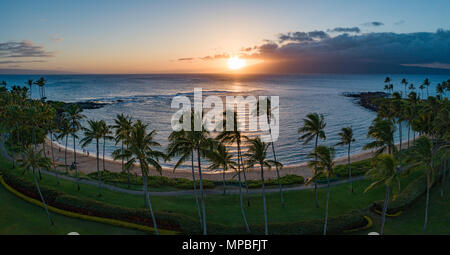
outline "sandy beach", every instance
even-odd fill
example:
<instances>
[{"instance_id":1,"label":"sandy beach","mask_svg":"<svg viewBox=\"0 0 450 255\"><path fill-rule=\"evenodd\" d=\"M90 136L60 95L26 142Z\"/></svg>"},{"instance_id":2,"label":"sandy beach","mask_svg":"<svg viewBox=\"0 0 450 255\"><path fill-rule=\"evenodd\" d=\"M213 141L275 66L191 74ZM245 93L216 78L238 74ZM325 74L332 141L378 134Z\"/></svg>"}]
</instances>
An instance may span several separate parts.
<instances>
[{"instance_id":1,"label":"sandy beach","mask_svg":"<svg viewBox=\"0 0 450 255\"><path fill-rule=\"evenodd\" d=\"M90 153L89 157L84 152L77 151L77 156L78 168L80 172L87 173L96 172L96 160L95 153ZM312 176L312 170L307 165L307 163L303 163L295 166L285 166L280 171L280 175L283 176L290 174L300 175L307 178ZM192 179L192 171L185 169L178 169L174 172L172 168L163 168L162 175L172 178L185 178ZM55 160L57 165L59 165L58 169L64 170L64 148L58 144L54 143ZM207 165L202 167L203 178L210 180L222 181L222 171L211 171L207 169ZM105 163L107 171L117 172L121 172L121 160L114 161L105 157ZM351 155L351 162L362 160L373 157L375 151L363 151ZM254 169L249 169L246 173L247 179L251 180L260 179L260 171L258 167ZM276 172L274 167L270 170L265 171L265 178L269 179L276 178ZM67 160L69 167L73 161L73 150L68 149L67 154ZM342 157L335 160L336 164L338 165L347 163L347 157ZM47 156L51 159L50 141L46 140L46 148ZM140 170L137 165L131 172L135 175L140 175ZM234 172L228 172L226 175L226 179L232 179L235 174ZM150 175L160 175L153 169L150 170ZM103 170L103 163L100 155L100 170ZM404 146L408 145L406 140L403 145ZM196 173L196 178L198 178L198 173Z\"/></svg>"}]
</instances>

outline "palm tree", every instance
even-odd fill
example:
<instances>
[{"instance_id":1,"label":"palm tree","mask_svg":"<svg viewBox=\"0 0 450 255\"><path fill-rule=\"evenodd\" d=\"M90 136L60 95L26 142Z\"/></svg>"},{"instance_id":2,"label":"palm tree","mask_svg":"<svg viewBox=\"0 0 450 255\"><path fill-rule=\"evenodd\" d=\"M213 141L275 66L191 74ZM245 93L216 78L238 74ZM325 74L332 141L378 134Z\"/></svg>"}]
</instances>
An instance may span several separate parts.
<instances>
[{"instance_id":1,"label":"palm tree","mask_svg":"<svg viewBox=\"0 0 450 255\"><path fill-rule=\"evenodd\" d=\"M191 164L193 184L194 198L195 198L197 211L201 228L203 230L202 215L198 199L198 195L196 186L197 186L195 175L194 160L195 142L192 138L194 137L189 135L187 131L181 130L183 131L173 131L169 136L168 141L169 139L169 144L167 148L167 156L166 160L170 160L174 157L180 157L174 167L174 171L182 164L190 158L191 160Z\"/></svg>"},{"instance_id":2,"label":"palm tree","mask_svg":"<svg viewBox=\"0 0 450 255\"><path fill-rule=\"evenodd\" d=\"M413 83L411 83L408 88L412 93L415 89L415 87Z\"/></svg>"},{"instance_id":3,"label":"palm tree","mask_svg":"<svg viewBox=\"0 0 450 255\"><path fill-rule=\"evenodd\" d=\"M70 122L71 127L70 132L72 136L73 140L73 144L74 164L76 173L76 177L78 180L78 167L76 159L76 140L78 137L76 133L81 129L81 122L80 124L81 119L85 118L86 116L82 114L81 115L82 109L77 105L70 105L67 109L66 111L67 117ZM80 186L77 180L77 189L80 190Z\"/></svg>"},{"instance_id":4,"label":"palm tree","mask_svg":"<svg viewBox=\"0 0 450 255\"><path fill-rule=\"evenodd\" d=\"M50 160L41 156L41 151L39 151L35 150L32 146L28 146L22 154L22 159L17 160L21 163L21 165L25 171L28 170L32 170L33 178L38 192L51 225L55 225L48 211L46 203L42 193L39 186L39 183L36 177L35 170L35 169L40 168L50 169L51 168L51 164Z\"/></svg>"},{"instance_id":5,"label":"palm tree","mask_svg":"<svg viewBox=\"0 0 450 255\"><path fill-rule=\"evenodd\" d=\"M209 167L210 170L214 170L217 169L222 168L223 193L224 196L226 193L226 182L225 177L226 171L232 169L232 170L236 170L236 162L233 161L233 155L229 152L224 144L219 144L217 148L209 154L208 153L208 158L211 163Z\"/></svg>"},{"instance_id":6,"label":"palm tree","mask_svg":"<svg viewBox=\"0 0 450 255\"><path fill-rule=\"evenodd\" d=\"M395 128L393 124L390 120L376 118L372 123L368 130L367 137L375 139L375 140L363 146L363 150L372 149L377 149L376 154L380 154L384 151L387 150L389 154L395 153L396 149L394 145L394 136Z\"/></svg>"},{"instance_id":7,"label":"palm tree","mask_svg":"<svg viewBox=\"0 0 450 255\"><path fill-rule=\"evenodd\" d=\"M302 135L297 139L303 141L303 145L307 144L313 139L315 139L314 151L317 147L319 138L325 140L326 138L324 128L325 130L326 124L324 118L322 114L310 113L303 119L304 125L298 129L298 133ZM319 206L318 201L317 184L314 180L315 200L317 209ZM317 169L313 168L313 176L315 176Z\"/></svg>"},{"instance_id":8,"label":"palm tree","mask_svg":"<svg viewBox=\"0 0 450 255\"><path fill-rule=\"evenodd\" d=\"M278 161L277 160L274 143L272 134L271 123L273 118L274 120L274 116L272 113L272 109L271 102L267 97L266 100L266 109L263 109L264 101L260 99L257 103L257 111L255 115L257 116L266 115L269 129L270 138L271 142L270 143L272 148L272 152L274 159L274 161ZM276 171L278 184L280 193L281 203L281 204L284 209L285 204L282 186L278 167L276 165Z\"/></svg>"},{"instance_id":9,"label":"palm tree","mask_svg":"<svg viewBox=\"0 0 450 255\"><path fill-rule=\"evenodd\" d=\"M68 144L68 140L69 136L71 133L71 128L70 123L68 119L63 117L61 120L60 125L58 131L57 139L59 140L65 138L65 144L64 159L66 171L66 175L68 172L67 153Z\"/></svg>"},{"instance_id":10,"label":"palm tree","mask_svg":"<svg viewBox=\"0 0 450 255\"><path fill-rule=\"evenodd\" d=\"M41 77L41 78L34 82L34 84L36 84L38 86L39 90L40 98L41 100L45 99L45 86L47 81L46 81L44 77Z\"/></svg>"},{"instance_id":11,"label":"palm tree","mask_svg":"<svg viewBox=\"0 0 450 255\"><path fill-rule=\"evenodd\" d=\"M116 119L114 119L114 123L116 123L112 126L115 130L115 142L116 146L119 142L121 143L121 147L120 151L114 152L113 151L113 155L119 155L124 153L124 144L125 144L130 133L132 124L131 117L121 114L116 116ZM123 172L125 172L124 163L125 158L121 158L122 173ZM130 186L130 175L129 170L128 168L127 174L128 184L128 189Z\"/></svg>"},{"instance_id":12,"label":"palm tree","mask_svg":"<svg viewBox=\"0 0 450 255\"><path fill-rule=\"evenodd\" d=\"M101 178L99 162L99 141L103 136L103 131L101 121L89 120L88 121L88 127L83 127L82 129L84 132L84 137L80 142L82 145L82 147L86 147L87 145L91 144L94 139L96 143L96 161L97 165L98 185L98 189L99 191L98 196L101 196Z\"/></svg>"},{"instance_id":13,"label":"palm tree","mask_svg":"<svg viewBox=\"0 0 450 255\"><path fill-rule=\"evenodd\" d=\"M436 94L440 96L439 97L443 98L442 97L442 96L444 93L444 88L439 82L436 87Z\"/></svg>"},{"instance_id":14,"label":"palm tree","mask_svg":"<svg viewBox=\"0 0 450 255\"><path fill-rule=\"evenodd\" d=\"M426 86L427 96L428 98L429 96L429 92L428 88L430 85L431 84L428 78L426 78L423 83L424 86Z\"/></svg>"},{"instance_id":15,"label":"palm tree","mask_svg":"<svg viewBox=\"0 0 450 255\"><path fill-rule=\"evenodd\" d=\"M257 164L259 164L261 171L262 192L263 200L264 215L265 223L265 235L268 235L268 218L267 211L266 198L264 182L264 168L265 166L270 169L273 165L277 165L282 168L282 164L273 160L267 160L267 151L269 144L262 142L260 138L249 139L249 144L248 153L244 155L247 157L247 162L248 167L253 167Z\"/></svg>"},{"instance_id":16,"label":"palm tree","mask_svg":"<svg viewBox=\"0 0 450 255\"><path fill-rule=\"evenodd\" d=\"M409 152L407 156L407 162L421 162L425 164L425 168L427 181L426 202L425 211L425 218L422 233L423 234L425 233L428 221L428 213L430 201L430 190L433 184L434 180L435 173L437 163L441 161L442 154L438 153L444 149L448 148L448 144L443 146L439 144L433 145L433 141L429 138L425 136L420 136L414 143Z\"/></svg>"},{"instance_id":17,"label":"palm tree","mask_svg":"<svg viewBox=\"0 0 450 255\"><path fill-rule=\"evenodd\" d=\"M328 216L328 212L330 192L330 177L334 175L333 169L334 167L335 150L333 147L329 147L321 145L315 148L314 151L307 156L313 160L307 162L309 166L317 169L316 176L313 177L317 178L322 173L326 175L327 179L327 195L326 199L325 220L323 234L325 236L327 232Z\"/></svg>"},{"instance_id":18,"label":"palm tree","mask_svg":"<svg viewBox=\"0 0 450 255\"><path fill-rule=\"evenodd\" d=\"M237 112L235 111L228 112L233 114L233 130L225 130L217 135L216 139L221 142L225 144L232 144L236 143L237 147L238 156L238 174L240 179L241 172L243 173L244 181L244 185L246 189L246 193L247 205L250 206L250 200L248 194L248 184L245 170L243 166L242 154L242 150L241 146L244 140L248 140L248 137L244 135L239 131L238 126ZM226 117L225 119L220 125L226 125ZM226 111L224 118L228 114Z\"/></svg>"},{"instance_id":19,"label":"palm tree","mask_svg":"<svg viewBox=\"0 0 450 255\"><path fill-rule=\"evenodd\" d=\"M407 94L406 90L408 83L407 81L404 77L401 81L401 84L405 85L404 86L404 90L405 94L404 94L406 98Z\"/></svg>"},{"instance_id":20,"label":"palm tree","mask_svg":"<svg viewBox=\"0 0 450 255\"><path fill-rule=\"evenodd\" d=\"M25 84L29 86L29 89L30 95L29 96L31 100L32 92L32 85L34 84L33 81L34 80L29 79Z\"/></svg>"},{"instance_id":21,"label":"palm tree","mask_svg":"<svg viewBox=\"0 0 450 255\"><path fill-rule=\"evenodd\" d=\"M420 95L422 99L423 97L423 90L425 87L422 83L419 87L420 91L421 89L421 94Z\"/></svg>"},{"instance_id":22,"label":"palm tree","mask_svg":"<svg viewBox=\"0 0 450 255\"><path fill-rule=\"evenodd\" d=\"M340 142L335 145L339 145L338 146L348 145L348 158L347 156L348 162L348 169L349 173L350 185L351 192L353 192L353 187L352 182L353 184L352 177L352 171L350 165L350 161L351 143L354 142L355 142L355 140L353 136L353 131L351 127L345 127L340 130L342 131L337 134L340 136Z\"/></svg>"},{"instance_id":23,"label":"palm tree","mask_svg":"<svg viewBox=\"0 0 450 255\"><path fill-rule=\"evenodd\" d=\"M104 172L106 170L105 163L105 157L106 141L114 139L115 138L111 136L112 132L111 130L111 126L107 125L105 121L101 119L100 124L103 141L103 153L102 157L103 167Z\"/></svg>"},{"instance_id":24,"label":"palm tree","mask_svg":"<svg viewBox=\"0 0 450 255\"><path fill-rule=\"evenodd\" d=\"M386 87L390 94L391 87L391 83L390 85L391 82L391 78L390 77L386 77L384 82L385 84L385 88L386 90Z\"/></svg>"},{"instance_id":25,"label":"palm tree","mask_svg":"<svg viewBox=\"0 0 450 255\"><path fill-rule=\"evenodd\" d=\"M393 95L393 99L391 103L391 105L392 111L397 120L397 121L399 128L399 150L403 149L402 148L402 123L404 120L404 109L402 99L400 93L396 92L394 92Z\"/></svg>"},{"instance_id":26,"label":"palm tree","mask_svg":"<svg viewBox=\"0 0 450 255\"><path fill-rule=\"evenodd\" d=\"M165 158L164 153L153 149L161 145L153 139L156 134L155 129L148 133L146 130L148 125L144 124L139 120L133 124L127 143L130 145L125 151L124 156L128 158L126 165L127 168L131 168L135 163L140 163L141 172L143 179L143 183L146 205L148 205L151 215L153 223L155 234L158 235L157 222L153 211L149 193L148 192L148 186L147 181L149 170L149 164L156 169L161 174L162 168L159 162L159 158Z\"/></svg>"},{"instance_id":27,"label":"palm tree","mask_svg":"<svg viewBox=\"0 0 450 255\"><path fill-rule=\"evenodd\" d=\"M374 181L366 188L365 193L377 186L381 185L385 185L386 190L385 195L384 204L382 214L382 218L380 230L381 236L383 233L388 205L390 196L391 189L398 187L398 191L400 189L399 170L398 164L393 155L387 154L379 154L374 161L374 167L365 174Z\"/></svg>"}]
</instances>

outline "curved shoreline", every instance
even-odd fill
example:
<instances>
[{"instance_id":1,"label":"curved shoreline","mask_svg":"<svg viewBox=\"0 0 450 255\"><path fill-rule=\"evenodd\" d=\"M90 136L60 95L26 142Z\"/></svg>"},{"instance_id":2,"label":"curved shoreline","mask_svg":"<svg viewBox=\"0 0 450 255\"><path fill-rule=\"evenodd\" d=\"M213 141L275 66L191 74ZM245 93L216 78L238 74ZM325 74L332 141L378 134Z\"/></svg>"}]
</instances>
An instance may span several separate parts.
<instances>
[{"instance_id":1,"label":"curved shoreline","mask_svg":"<svg viewBox=\"0 0 450 255\"><path fill-rule=\"evenodd\" d=\"M96 157L91 154L88 156L77 150L77 158L79 171L86 174L89 173L96 172ZM308 167L306 162L292 166L285 166L280 171L280 175L283 176L291 174L300 175L306 178L312 177L312 170ZM171 178L183 178L192 179L192 171L185 169L178 169L174 172L172 168L163 167L162 175ZM222 171L209 171L206 167L202 174L205 179L213 181L222 181ZM373 157L375 151L361 151L350 155L350 157L352 162L363 160ZM105 163L107 171L117 172L121 172L121 161L115 161L110 158L105 157ZM54 142L54 151L56 160L56 164L63 165L64 163L64 147ZM246 174L248 180L256 180L260 179L260 169L249 169ZM267 179L276 178L276 171L273 169L265 171L265 175ZM336 165L347 164L347 157L346 156L335 159ZM69 166L73 160L73 151L68 148L67 159ZM50 141L46 140L46 146L47 156L51 158ZM226 179L233 179L235 174L232 170L226 173ZM131 172L135 175L141 175L137 165ZM153 169L151 169L149 175L160 175ZM102 159L100 156L100 169L103 169ZM406 146L408 141L402 143ZM196 172L196 178L198 178L198 173ZM61 170L63 167L59 166Z\"/></svg>"}]
</instances>

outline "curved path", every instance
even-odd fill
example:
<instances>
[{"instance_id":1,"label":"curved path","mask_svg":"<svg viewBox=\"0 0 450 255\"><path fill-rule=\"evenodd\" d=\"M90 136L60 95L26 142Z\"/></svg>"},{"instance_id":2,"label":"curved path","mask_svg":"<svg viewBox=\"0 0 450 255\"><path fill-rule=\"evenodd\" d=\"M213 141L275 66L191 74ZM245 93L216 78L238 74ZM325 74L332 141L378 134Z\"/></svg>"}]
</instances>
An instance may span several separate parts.
<instances>
[{"instance_id":1,"label":"curved path","mask_svg":"<svg viewBox=\"0 0 450 255\"><path fill-rule=\"evenodd\" d=\"M82 184L98 186L99 182L94 180L82 179L77 178L65 175L58 174L54 172L41 169L41 173L52 176L57 177L61 179ZM127 194L136 195L144 195L144 191L127 189L104 183L100 183L101 187L112 191L119 192ZM159 192L151 191L148 193L153 196L173 196L190 195L194 195L193 190L178 190L174 191L163 191ZM315 188L311 185L306 185L302 184L302 185L293 186L289 187L284 187L283 190L284 191L307 190ZM365 176L360 176L350 179L346 179L332 182L330 185L335 186L342 184L348 183L352 181L360 180L365 178ZM3 139L1 137L0 146L0 154L8 160L12 160L11 156L7 152L4 146ZM209 190L204 190L205 195L212 194L216 194L220 195L224 193L222 189L213 189ZM277 187L275 188L268 188L264 191L267 193L274 193L279 192L279 188ZM248 193L252 194L261 193L263 189L257 188L259 189L249 189ZM227 194L239 194L239 189L233 189L231 190L227 190ZM327 186L326 184L320 184L317 188L323 188Z\"/></svg>"}]
</instances>

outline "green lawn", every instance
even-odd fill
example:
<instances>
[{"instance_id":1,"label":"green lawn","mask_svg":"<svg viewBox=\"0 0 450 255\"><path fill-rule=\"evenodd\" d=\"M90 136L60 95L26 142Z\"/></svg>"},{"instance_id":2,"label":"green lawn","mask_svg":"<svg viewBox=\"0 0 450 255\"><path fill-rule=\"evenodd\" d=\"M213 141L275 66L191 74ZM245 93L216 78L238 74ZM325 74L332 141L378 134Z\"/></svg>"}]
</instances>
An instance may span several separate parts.
<instances>
[{"instance_id":1,"label":"green lawn","mask_svg":"<svg viewBox=\"0 0 450 255\"><path fill-rule=\"evenodd\" d=\"M316 208L314 204L314 194L313 190L296 191L285 192L286 207L281 209L279 193L272 193L267 195L268 203L268 212L269 222L282 222L287 223L295 221L305 221L311 219L319 219L324 217L324 212L326 189L319 189L320 208ZM354 183L355 192L352 195L349 191L349 185L347 184L332 187L330 201L330 216L336 216L350 211L353 209L360 209L365 208L374 201L383 199L384 191L382 187L377 188L367 193L363 192L370 182L369 180L361 180ZM144 208L144 200L143 196L130 195L107 190L103 190L103 196L99 198L97 195L97 187L88 185L81 185L81 191L78 192L74 183L62 180L57 187L55 177L49 176L43 176L41 183L42 186L49 186L76 196L89 198L98 200L113 204L136 208ZM208 222L215 222L223 224L240 226L243 225L239 207L239 195L207 195L206 202L207 218ZM170 197L152 196L152 203L156 211L162 211L175 212L197 218L197 215L194 198L190 196L172 196ZM261 196L258 194L250 195L251 206L246 209L249 224L263 224L264 221ZM403 180L404 187L411 180L416 178L422 174L420 171L415 171ZM10 163L0 160L1 166L9 168ZM15 174L21 174L22 170L15 170ZM31 174L27 172L26 177L31 179Z\"/></svg>"},{"instance_id":2,"label":"green lawn","mask_svg":"<svg viewBox=\"0 0 450 255\"><path fill-rule=\"evenodd\" d=\"M67 217L52 213L55 225L51 226L43 209L42 208L29 203L15 196L0 185L0 199L1 203L0 218L0 234L66 234L70 232L77 232L83 235L92 234L143 234L145 233L129 229L116 227L109 225L91 222Z\"/></svg>"}]
</instances>

